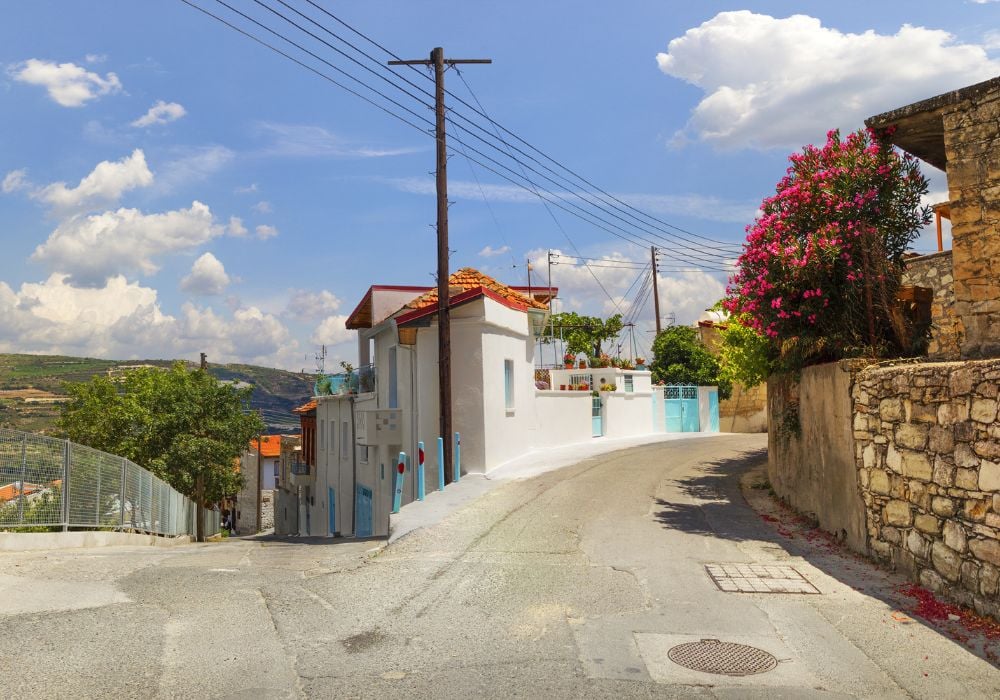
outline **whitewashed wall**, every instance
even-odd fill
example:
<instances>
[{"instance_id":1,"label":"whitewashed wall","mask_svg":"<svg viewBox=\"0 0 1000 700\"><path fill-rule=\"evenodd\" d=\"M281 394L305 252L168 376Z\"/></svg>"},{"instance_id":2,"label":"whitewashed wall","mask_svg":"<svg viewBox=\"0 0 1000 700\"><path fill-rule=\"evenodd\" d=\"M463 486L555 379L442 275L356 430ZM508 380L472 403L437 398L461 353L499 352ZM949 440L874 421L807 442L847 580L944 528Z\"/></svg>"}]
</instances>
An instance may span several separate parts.
<instances>
[{"instance_id":1,"label":"whitewashed wall","mask_svg":"<svg viewBox=\"0 0 1000 700\"><path fill-rule=\"evenodd\" d=\"M604 406L604 435L613 438L643 435L657 432L654 426L652 392L647 390L627 393L621 392L602 392L602 399Z\"/></svg>"}]
</instances>

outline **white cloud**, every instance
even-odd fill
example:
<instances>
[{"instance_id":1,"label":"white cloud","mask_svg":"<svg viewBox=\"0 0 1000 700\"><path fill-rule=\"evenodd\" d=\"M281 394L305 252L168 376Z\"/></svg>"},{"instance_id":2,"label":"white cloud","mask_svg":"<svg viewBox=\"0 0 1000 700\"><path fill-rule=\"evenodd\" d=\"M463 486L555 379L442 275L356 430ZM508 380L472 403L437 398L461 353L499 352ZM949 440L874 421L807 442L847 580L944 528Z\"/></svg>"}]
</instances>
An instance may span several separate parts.
<instances>
[{"instance_id":1,"label":"white cloud","mask_svg":"<svg viewBox=\"0 0 1000 700\"><path fill-rule=\"evenodd\" d=\"M311 342L317 345L335 345L349 341L354 338L354 332L346 328L347 315L331 315L324 319L316 328L311 337Z\"/></svg>"},{"instance_id":2,"label":"white cloud","mask_svg":"<svg viewBox=\"0 0 1000 700\"><path fill-rule=\"evenodd\" d=\"M235 189L235 193L240 194L256 193L258 190L258 184L254 183L249 184L251 185L238 187Z\"/></svg>"},{"instance_id":3,"label":"white cloud","mask_svg":"<svg viewBox=\"0 0 1000 700\"><path fill-rule=\"evenodd\" d=\"M206 252L194 262L190 274L181 280L181 289L192 294L209 296L221 294L229 284L231 280L222 263L210 252Z\"/></svg>"},{"instance_id":4,"label":"white cloud","mask_svg":"<svg viewBox=\"0 0 1000 700\"><path fill-rule=\"evenodd\" d=\"M260 214L265 214L272 213L273 211L272 205L267 201L259 201L251 207L254 211Z\"/></svg>"},{"instance_id":5,"label":"white cloud","mask_svg":"<svg viewBox=\"0 0 1000 700\"><path fill-rule=\"evenodd\" d=\"M3 193L8 194L30 188L31 184L27 179L27 172L24 168L8 172L0 185Z\"/></svg>"},{"instance_id":6,"label":"white cloud","mask_svg":"<svg viewBox=\"0 0 1000 700\"><path fill-rule=\"evenodd\" d=\"M220 145L208 145L180 150L158 170L158 186L165 192L188 186L195 182L203 181L232 162L236 154L230 149Z\"/></svg>"},{"instance_id":7,"label":"white cloud","mask_svg":"<svg viewBox=\"0 0 1000 700\"><path fill-rule=\"evenodd\" d=\"M235 216L231 216L227 228L228 234L235 237L244 237L247 235L248 231L244 225L241 218Z\"/></svg>"},{"instance_id":8,"label":"white cloud","mask_svg":"<svg viewBox=\"0 0 1000 700\"><path fill-rule=\"evenodd\" d=\"M276 227L269 225L258 225L255 229L257 237L261 240L265 240L277 236L279 232Z\"/></svg>"},{"instance_id":9,"label":"white cloud","mask_svg":"<svg viewBox=\"0 0 1000 700\"><path fill-rule=\"evenodd\" d=\"M65 107L78 107L97 97L121 91L122 86L116 74L112 72L107 73L103 78L98 74L71 63L58 63L37 59L31 59L11 67L8 71L12 78L18 81L44 87L52 100Z\"/></svg>"},{"instance_id":10,"label":"white cloud","mask_svg":"<svg viewBox=\"0 0 1000 700\"><path fill-rule=\"evenodd\" d=\"M291 157L327 157L374 158L404 155L425 151L426 147L380 148L356 145L319 126L261 122L258 126L258 131L270 139L270 143L263 150L263 155Z\"/></svg>"},{"instance_id":11,"label":"white cloud","mask_svg":"<svg viewBox=\"0 0 1000 700\"><path fill-rule=\"evenodd\" d=\"M487 245L479 251L478 255L482 257L493 257L505 254L511 251L510 246L506 245L501 246L495 249L488 245Z\"/></svg>"},{"instance_id":12,"label":"white cloud","mask_svg":"<svg viewBox=\"0 0 1000 700\"><path fill-rule=\"evenodd\" d=\"M988 30L983 36L983 45L986 50L995 50L1000 49L1000 30Z\"/></svg>"},{"instance_id":13,"label":"white cloud","mask_svg":"<svg viewBox=\"0 0 1000 700\"><path fill-rule=\"evenodd\" d=\"M107 54L85 54L85 61L92 64L97 63L104 63L107 59Z\"/></svg>"},{"instance_id":14,"label":"white cloud","mask_svg":"<svg viewBox=\"0 0 1000 700\"><path fill-rule=\"evenodd\" d=\"M196 201L189 208L153 214L145 214L136 209L121 209L83 217L73 217L60 223L45 242L36 248L31 259L46 263L54 270L69 273L69 283L80 286L96 286L120 272L136 270L148 275L159 269L154 258L167 254L194 249L224 232L224 227L216 224L208 206Z\"/></svg>"},{"instance_id":15,"label":"white cloud","mask_svg":"<svg viewBox=\"0 0 1000 700\"><path fill-rule=\"evenodd\" d=\"M822 26L820 20L801 14L782 19L743 10L721 13L670 42L667 51L655 57L662 72L700 87L706 93L675 140L700 139L720 148L795 148L822 139L826 131L836 127L852 129L862 126L865 117L992 77L1000 71L1000 62L988 58L983 46L957 43L955 37L946 31L903 25L895 35L880 35L871 30L857 35Z\"/></svg>"},{"instance_id":16,"label":"white cloud","mask_svg":"<svg viewBox=\"0 0 1000 700\"><path fill-rule=\"evenodd\" d=\"M0 314L5 322L0 325L0 352L37 352L113 358L196 358L198 352L210 347L213 358L221 362L239 361L301 369L301 357L298 344L279 320L255 307L238 307L229 315L186 303L177 317L161 312L155 289L143 287L120 276L111 277L103 287L81 288L71 285L64 274L55 273L42 283L24 283L17 292L0 281Z\"/></svg>"},{"instance_id":17,"label":"white cloud","mask_svg":"<svg viewBox=\"0 0 1000 700\"><path fill-rule=\"evenodd\" d=\"M148 168L143 151L137 148L132 154L118 161L102 161L74 188L68 188L64 182L53 183L33 193L32 196L43 201L62 213L88 209L98 204L104 205L117 202L123 193L136 188L149 186L153 181L153 174Z\"/></svg>"},{"instance_id":18,"label":"white cloud","mask_svg":"<svg viewBox=\"0 0 1000 700\"><path fill-rule=\"evenodd\" d=\"M173 102L167 103L159 99L143 116L131 122L131 126L142 128L157 125L163 125L177 120L186 115L186 111L184 107L178 103Z\"/></svg>"},{"instance_id":19,"label":"white cloud","mask_svg":"<svg viewBox=\"0 0 1000 700\"><path fill-rule=\"evenodd\" d=\"M315 321L331 315L339 309L343 301L327 290L316 292L298 289L293 291L286 308L286 313L297 319L305 321Z\"/></svg>"}]
</instances>

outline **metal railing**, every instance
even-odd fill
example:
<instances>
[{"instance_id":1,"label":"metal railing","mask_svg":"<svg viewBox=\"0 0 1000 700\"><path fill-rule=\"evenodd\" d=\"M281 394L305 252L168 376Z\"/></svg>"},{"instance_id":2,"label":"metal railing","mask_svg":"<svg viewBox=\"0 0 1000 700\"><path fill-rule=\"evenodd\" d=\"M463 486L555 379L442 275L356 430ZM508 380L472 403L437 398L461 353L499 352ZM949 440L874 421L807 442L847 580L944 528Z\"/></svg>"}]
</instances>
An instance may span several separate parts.
<instances>
[{"instance_id":1,"label":"metal railing","mask_svg":"<svg viewBox=\"0 0 1000 700\"><path fill-rule=\"evenodd\" d=\"M171 536L195 534L195 504L147 470L124 458L65 440L0 428L0 529L43 527L75 527L132 531ZM216 509L205 512L205 535L210 536L219 533L219 514Z\"/></svg>"}]
</instances>

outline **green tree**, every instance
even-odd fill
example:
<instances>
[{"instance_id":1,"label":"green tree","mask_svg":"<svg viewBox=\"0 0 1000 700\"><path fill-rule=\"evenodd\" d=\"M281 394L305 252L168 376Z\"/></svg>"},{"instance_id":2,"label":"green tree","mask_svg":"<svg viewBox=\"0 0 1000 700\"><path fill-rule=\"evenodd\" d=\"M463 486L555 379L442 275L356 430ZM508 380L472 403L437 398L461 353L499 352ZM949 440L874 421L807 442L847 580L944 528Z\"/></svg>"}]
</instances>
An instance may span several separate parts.
<instances>
[{"instance_id":1,"label":"green tree","mask_svg":"<svg viewBox=\"0 0 1000 700\"><path fill-rule=\"evenodd\" d=\"M575 355L582 352L593 358L600 356L603 351L602 347L603 343L618 336L623 327L621 314L617 314L605 320L598 317L580 315L574 312L563 312L552 315L552 325L546 327L543 336L544 342L550 342L561 337L566 343L566 351Z\"/></svg>"},{"instance_id":2,"label":"green tree","mask_svg":"<svg viewBox=\"0 0 1000 700\"><path fill-rule=\"evenodd\" d=\"M154 368L140 368L127 373L120 381L98 376L89 382L67 384L67 391L71 399L63 408L59 424L71 440L127 458L149 470L203 507L241 489L242 477L234 468L234 462L264 427L259 415L245 411L253 388L240 389L220 382L203 370L189 370L179 361L166 371ZM203 541L203 521L199 510L197 537Z\"/></svg>"},{"instance_id":3,"label":"green tree","mask_svg":"<svg viewBox=\"0 0 1000 700\"><path fill-rule=\"evenodd\" d=\"M729 380L720 376L720 368L718 360L700 343L696 329L688 326L671 326L659 333L653 343L653 361L651 367L653 381L680 384L693 384L701 386L718 386L720 398L725 399L731 395L732 386Z\"/></svg>"},{"instance_id":4,"label":"green tree","mask_svg":"<svg viewBox=\"0 0 1000 700\"><path fill-rule=\"evenodd\" d=\"M759 385L766 380L773 370L775 355L773 345L752 327L750 322L745 317L737 316L726 320L724 324L719 325L720 339L718 360L720 367L719 377L731 383L738 383L748 388Z\"/></svg>"}]
</instances>

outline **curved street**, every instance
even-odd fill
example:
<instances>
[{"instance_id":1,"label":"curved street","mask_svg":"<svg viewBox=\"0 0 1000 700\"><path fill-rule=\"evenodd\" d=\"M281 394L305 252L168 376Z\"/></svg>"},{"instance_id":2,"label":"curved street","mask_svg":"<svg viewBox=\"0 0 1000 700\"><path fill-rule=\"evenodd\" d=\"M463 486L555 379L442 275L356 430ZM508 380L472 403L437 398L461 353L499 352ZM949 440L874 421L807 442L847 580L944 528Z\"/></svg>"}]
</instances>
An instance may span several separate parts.
<instances>
[{"instance_id":1,"label":"curved street","mask_svg":"<svg viewBox=\"0 0 1000 700\"><path fill-rule=\"evenodd\" d=\"M10 554L0 559L0 696L6 697L743 697L998 697L1000 670L939 631L900 612L890 593L900 581L864 561L792 539L749 507L740 490L740 476L766 459L766 435L722 435L711 438L673 441L615 452L528 479L504 483L432 527L417 530L375 553L373 541L241 539L172 548L114 548ZM672 648L705 638L744 644L770 653L778 662L772 670L748 676L727 676L686 669L667 658ZM740 563L792 568L812 592L727 592L709 573L747 575Z\"/></svg>"}]
</instances>

